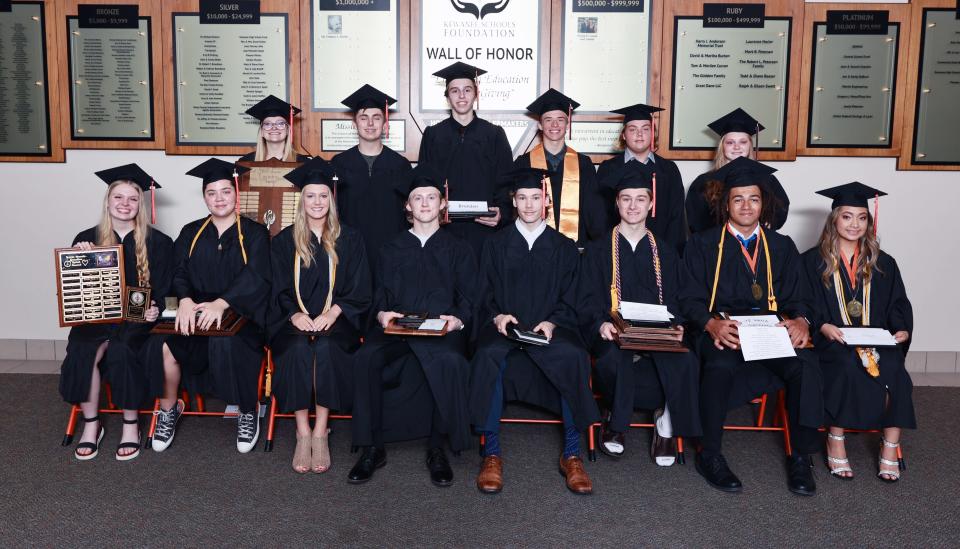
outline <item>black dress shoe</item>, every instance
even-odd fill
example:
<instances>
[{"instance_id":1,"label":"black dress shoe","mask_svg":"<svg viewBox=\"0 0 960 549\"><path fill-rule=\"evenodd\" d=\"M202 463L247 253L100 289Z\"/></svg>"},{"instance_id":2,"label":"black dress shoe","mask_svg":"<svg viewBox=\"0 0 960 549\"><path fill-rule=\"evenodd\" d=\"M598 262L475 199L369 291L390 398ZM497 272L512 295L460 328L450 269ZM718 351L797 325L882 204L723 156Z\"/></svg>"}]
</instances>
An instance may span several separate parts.
<instances>
[{"instance_id":1,"label":"black dress shoe","mask_svg":"<svg viewBox=\"0 0 960 549\"><path fill-rule=\"evenodd\" d=\"M742 491L742 485L740 481L736 476L729 468L724 457L720 454L705 457L700 453L696 453L695 466L698 473L712 486L717 489L725 492L734 493Z\"/></svg>"},{"instance_id":2,"label":"black dress shoe","mask_svg":"<svg viewBox=\"0 0 960 549\"><path fill-rule=\"evenodd\" d=\"M796 494L804 496L814 496L817 488L813 474L813 463L809 456L800 454L793 454L787 458L788 487L790 491Z\"/></svg>"},{"instance_id":3,"label":"black dress shoe","mask_svg":"<svg viewBox=\"0 0 960 549\"><path fill-rule=\"evenodd\" d=\"M434 485L442 487L447 487L451 485L453 480L453 472L443 448L430 448L427 453L426 465L430 474L431 481Z\"/></svg>"},{"instance_id":4,"label":"black dress shoe","mask_svg":"<svg viewBox=\"0 0 960 549\"><path fill-rule=\"evenodd\" d=\"M384 449L370 446L364 448L362 453L356 464L350 471L348 475L348 483L355 484L361 484L369 481L372 477L376 469L380 468L386 465L386 454Z\"/></svg>"}]
</instances>

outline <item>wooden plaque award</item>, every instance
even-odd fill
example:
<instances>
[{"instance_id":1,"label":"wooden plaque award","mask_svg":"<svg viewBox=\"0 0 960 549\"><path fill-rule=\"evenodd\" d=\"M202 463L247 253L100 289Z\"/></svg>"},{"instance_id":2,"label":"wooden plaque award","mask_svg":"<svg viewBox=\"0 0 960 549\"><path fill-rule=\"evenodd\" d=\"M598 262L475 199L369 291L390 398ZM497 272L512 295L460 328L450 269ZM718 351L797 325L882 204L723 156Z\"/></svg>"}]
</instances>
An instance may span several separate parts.
<instances>
[{"instance_id":1,"label":"wooden plaque award","mask_svg":"<svg viewBox=\"0 0 960 549\"><path fill-rule=\"evenodd\" d=\"M75 248L58 248L54 250L59 317L59 326L66 327L83 324L118 323L124 321L124 275L122 246L97 247L90 250L82 250Z\"/></svg>"},{"instance_id":2,"label":"wooden plaque award","mask_svg":"<svg viewBox=\"0 0 960 549\"><path fill-rule=\"evenodd\" d=\"M286 162L272 159L263 162L241 161L236 164L251 169L239 178L240 192L241 214L266 226L271 236L275 236L284 228L293 223L294 217L300 194L299 189L283 177L302 163Z\"/></svg>"}]
</instances>

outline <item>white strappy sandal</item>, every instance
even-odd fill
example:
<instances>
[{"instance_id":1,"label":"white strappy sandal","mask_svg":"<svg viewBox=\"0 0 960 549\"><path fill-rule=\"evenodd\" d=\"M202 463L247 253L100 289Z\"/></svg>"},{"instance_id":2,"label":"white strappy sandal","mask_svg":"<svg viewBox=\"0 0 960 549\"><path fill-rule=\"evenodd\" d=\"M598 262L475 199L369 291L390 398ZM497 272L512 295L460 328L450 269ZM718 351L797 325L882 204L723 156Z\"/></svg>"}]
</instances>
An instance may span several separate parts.
<instances>
[{"instance_id":1,"label":"white strappy sandal","mask_svg":"<svg viewBox=\"0 0 960 549\"><path fill-rule=\"evenodd\" d=\"M854 478L852 469L849 465L849 459L845 458L836 458L831 456L825 452L827 466L831 475L839 479L848 481ZM845 435L837 435L828 432L827 435L830 439L840 442L845 442ZM848 476L844 475L843 473L852 473Z\"/></svg>"},{"instance_id":2,"label":"white strappy sandal","mask_svg":"<svg viewBox=\"0 0 960 549\"><path fill-rule=\"evenodd\" d=\"M897 482L900 478L900 469L899 462L888 460L883 458L883 448L899 448L900 443L892 443L881 437L882 444L878 458L878 471L877 476L883 481L889 483ZM885 466L892 467L892 470L883 468Z\"/></svg>"}]
</instances>

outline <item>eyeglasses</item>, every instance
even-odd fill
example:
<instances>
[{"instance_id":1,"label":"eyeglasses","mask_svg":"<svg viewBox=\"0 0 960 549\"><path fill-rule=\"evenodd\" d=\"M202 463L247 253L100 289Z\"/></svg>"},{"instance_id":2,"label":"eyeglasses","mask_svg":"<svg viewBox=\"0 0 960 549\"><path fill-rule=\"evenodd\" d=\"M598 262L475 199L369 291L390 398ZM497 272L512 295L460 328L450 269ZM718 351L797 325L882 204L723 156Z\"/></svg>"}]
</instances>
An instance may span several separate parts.
<instances>
[{"instance_id":1,"label":"eyeglasses","mask_svg":"<svg viewBox=\"0 0 960 549\"><path fill-rule=\"evenodd\" d=\"M286 129L288 125L286 121L272 122L274 123L267 122L261 123L261 127L266 130L277 129Z\"/></svg>"}]
</instances>

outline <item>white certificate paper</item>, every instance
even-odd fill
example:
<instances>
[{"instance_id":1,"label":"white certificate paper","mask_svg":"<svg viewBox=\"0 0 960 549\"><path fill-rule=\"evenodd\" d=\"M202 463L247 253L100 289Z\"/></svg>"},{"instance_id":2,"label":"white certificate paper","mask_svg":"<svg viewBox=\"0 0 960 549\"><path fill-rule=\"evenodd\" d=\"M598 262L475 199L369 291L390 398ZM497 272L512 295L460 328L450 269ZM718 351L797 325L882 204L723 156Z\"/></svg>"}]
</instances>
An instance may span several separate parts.
<instances>
[{"instance_id":1,"label":"white certificate paper","mask_svg":"<svg viewBox=\"0 0 960 549\"><path fill-rule=\"evenodd\" d=\"M728 317L732 320L739 322L740 327L775 327L781 320L775 315L735 315Z\"/></svg>"},{"instance_id":2,"label":"white certificate paper","mask_svg":"<svg viewBox=\"0 0 960 549\"><path fill-rule=\"evenodd\" d=\"M662 322L668 322L673 319L673 316L668 310L666 306L662 305L622 301L619 306L619 311L622 317L627 320Z\"/></svg>"},{"instance_id":3,"label":"white certificate paper","mask_svg":"<svg viewBox=\"0 0 960 549\"><path fill-rule=\"evenodd\" d=\"M743 355L745 361L753 361L797 356L790 340L789 335L785 327L756 326L745 326L741 325L738 329L739 338Z\"/></svg>"},{"instance_id":4,"label":"white certificate paper","mask_svg":"<svg viewBox=\"0 0 960 549\"><path fill-rule=\"evenodd\" d=\"M862 347L885 347L896 346L896 340L890 332L882 328L846 327L840 328L843 335L844 341L847 345Z\"/></svg>"},{"instance_id":5,"label":"white certificate paper","mask_svg":"<svg viewBox=\"0 0 960 549\"><path fill-rule=\"evenodd\" d=\"M428 319L423 322L418 328L420 330L442 331L445 326L446 320L437 318L438 319Z\"/></svg>"}]
</instances>

